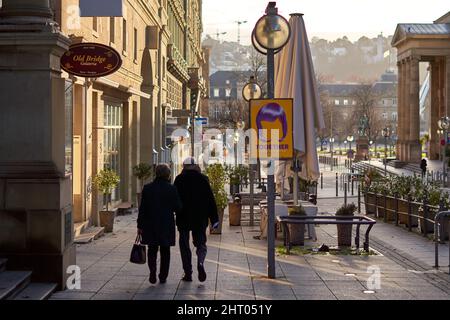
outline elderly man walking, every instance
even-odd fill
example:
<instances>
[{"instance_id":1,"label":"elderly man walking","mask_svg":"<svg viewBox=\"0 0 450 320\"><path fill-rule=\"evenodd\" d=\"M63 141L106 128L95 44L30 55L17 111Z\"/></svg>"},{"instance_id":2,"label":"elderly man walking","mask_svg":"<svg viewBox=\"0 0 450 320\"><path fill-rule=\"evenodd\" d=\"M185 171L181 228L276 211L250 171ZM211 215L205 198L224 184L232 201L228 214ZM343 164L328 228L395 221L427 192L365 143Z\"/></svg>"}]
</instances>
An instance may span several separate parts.
<instances>
[{"instance_id":1,"label":"elderly man walking","mask_svg":"<svg viewBox=\"0 0 450 320\"><path fill-rule=\"evenodd\" d=\"M150 271L150 275L149 280L151 284L156 284L157 262L157 257L158 249L160 252L160 270L159 277L160 283L165 283L169 273L170 261L170 247L175 246L176 240L175 218L173 214L181 209L181 201L178 195L177 189L170 183L171 171L167 164L161 164L156 167L156 177L154 181L143 188L142 196L137 223L138 225L138 233L143 236L141 243L148 246L148 263Z\"/></svg>"},{"instance_id":2,"label":"elderly man walking","mask_svg":"<svg viewBox=\"0 0 450 320\"><path fill-rule=\"evenodd\" d=\"M197 264L198 278L200 282L205 282L207 275L204 266L207 253L207 248L206 244L207 240L206 231L210 221L212 228L217 228L219 224L219 219L215 199L207 177L201 173L200 167L198 166L193 158L189 158L184 161L182 173L176 179L174 183L180 196L182 203L182 209L176 213L176 222L180 235L179 240L180 250L184 272L183 281L192 282L192 255L190 247L190 233L192 232L193 241L198 259Z\"/></svg>"}]
</instances>

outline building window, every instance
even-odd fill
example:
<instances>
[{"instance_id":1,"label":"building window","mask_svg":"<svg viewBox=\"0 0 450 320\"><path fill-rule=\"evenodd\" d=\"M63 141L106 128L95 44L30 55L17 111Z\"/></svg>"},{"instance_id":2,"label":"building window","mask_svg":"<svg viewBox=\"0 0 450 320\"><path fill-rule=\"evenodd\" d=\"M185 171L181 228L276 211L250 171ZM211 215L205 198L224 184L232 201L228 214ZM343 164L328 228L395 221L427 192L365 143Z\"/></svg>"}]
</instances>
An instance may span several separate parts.
<instances>
[{"instance_id":1,"label":"building window","mask_svg":"<svg viewBox=\"0 0 450 320\"><path fill-rule=\"evenodd\" d=\"M349 101L348 100L344 100L344 106L348 106L349 105Z\"/></svg>"},{"instance_id":2,"label":"building window","mask_svg":"<svg viewBox=\"0 0 450 320\"><path fill-rule=\"evenodd\" d=\"M121 149L121 142L123 123L123 116L122 114L123 110L122 105L112 104L106 103L104 111L104 168L113 170L121 177L121 159L120 155ZM120 186L113 191L110 200L114 202L120 200Z\"/></svg>"},{"instance_id":3,"label":"building window","mask_svg":"<svg viewBox=\"0 0 450 320\"><path fill-rule=\"evenodd\" d=\"M392 115L392 121L397 121L398 116L397 112L393 112Z\"/></svg>"},{"instance_id":4,"label":"building window","mask_svg":"<svg viewBox=\"0 0 450 320\"><path fill-rule=\"evenodd\" d=\"M341 105L340 104L340 101L339 100L335 100L334 104L337 106Z\"/></svg>"},{"instance_id":5,"label":"building window","mask_svg":"<svg viewBox=\"0 0 450 320\"><path fill-rule=\"evenodd\" d=\"M98 17L93 17L93 30L96 32L98 32Z\"/></svg>"},{"instance_id":6,"label":"building window","mask_svg":"<svg viewBox=\"0 0 450 320\"><path fill-rule=\"evenodd\" d=\"M226 95L226 97L231 97L231 91L233 91L229 88L228 87L225 91Z\"/></svg>"},{"instance_id":7,"label":"building window","mask_svg":"<svg viewBox=\"0 0 450 320\"><path fill-rule=\"evenodd\" d=\"M127 22L124 18L123 20L123 28L122 33L123 33L122 37L123 45L123 51L126 52L127 50L127 42L128 38L127 33Z\"/></svg>"},{"instance_id":8,"label":"building window","mask_svg":"<svg viewBox=\"0 0 450 320\"><path fill-rule=\"evenodd\" d=\"M220 90L218 88L214 88L214 97L218 98L220 95Z\"/></svg>"},{"instance_id":9,"label":"building window","mask_svg":"<svg viewBox=\"0 0 450 320\"><path fill-rule=\"evenodd\" d=\"M388 117L387 113L382 113L382 117L383 119L387 119Z\"/></svg>"},{"instance_id":10,"label":"building window","mask_svg":"<svg viewBox=\"0 0 450 320\"><path fill-rule=\"evenodd\" d=\"M163 57L162 60L163 60L162 67L162 71L163 79L167 78L166 77L166 67L167 69L166 62L166 57Z\"/></svg>"},{"instance_id":11,"label":"building window","mask_svg":"<svg viewBox=\"0 0 450 320\"><path fill-rule=\"evenodd\" d=\"M110 19L110 41L111 43L115 43L115 19L116 18L112 17Z\"/></svg>"},{"instance_id":12,"label":"building window","mask_svg":"<svg viewBox=\"0 0 450 320\"><path fill-rule=\"evenodd\" d=\"M134 60L137 61L138 57L138 31L135 27L134 29Z\"/></svg>"},{"instance_id":13,"label":"building window","mask_svg":"<svg viewBox=\"0 0 450 320\"><path fill-rule=\"evenodd\" d=\"M354 106L357 104L356 100L353 100L352 103L353 107Z\"/></svg>"},{"instance_id":14,"label":"building window","mask_svg":"<svg viewBox=\"0 0 450 320\"><path fill-rule=\"evenodd\" d=\"M393 100L393 106L397 106L397 100L395 97Z\"/></svg>"}]
</instances>

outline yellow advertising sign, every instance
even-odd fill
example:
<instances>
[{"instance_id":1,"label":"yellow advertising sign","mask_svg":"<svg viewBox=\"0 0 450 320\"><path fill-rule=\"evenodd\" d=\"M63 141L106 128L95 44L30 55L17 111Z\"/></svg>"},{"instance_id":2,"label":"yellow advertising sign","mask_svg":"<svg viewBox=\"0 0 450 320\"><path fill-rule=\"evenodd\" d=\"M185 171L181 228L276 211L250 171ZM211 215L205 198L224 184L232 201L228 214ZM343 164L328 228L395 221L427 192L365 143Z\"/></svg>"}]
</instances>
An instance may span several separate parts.
<instances>
[{"instance_id":1,"label":"yellow advertising sign","mask_svg":"<svg viewBox=\"0 0 450 320\"><path fill-rule=\"evenodd\" d=\"M273 99L267 100L263 99L261 100L251 100L250 105L250 110L251 128L253 132L252 139L251 158L265 160L274 159L285 160L292 159L294 155L293 120L293 99Z\"/></svg>"}]
</instances>

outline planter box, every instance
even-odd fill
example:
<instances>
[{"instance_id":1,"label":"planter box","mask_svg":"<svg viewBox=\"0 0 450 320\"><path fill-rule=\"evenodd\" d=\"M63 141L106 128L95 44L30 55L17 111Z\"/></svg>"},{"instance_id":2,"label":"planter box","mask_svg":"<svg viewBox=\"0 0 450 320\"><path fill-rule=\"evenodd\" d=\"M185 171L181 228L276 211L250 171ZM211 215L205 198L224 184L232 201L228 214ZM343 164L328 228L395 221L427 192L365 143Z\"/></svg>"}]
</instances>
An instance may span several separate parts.
<instances>
[{"instance_id":1,"label":"planter box","mask_svg":"<svg viewBox=\"0 0 450 320\"><path fill-rule=\"evenodd\" d=\"M351 247L352 245L352 225L337 225L338 241L338 246L341 247Z\"/></svg>"},{"instance_id":2,"label":"planter box","mask_svg":"<svg viewBox=\"0 0 450 320\"><path fill-rule=\"evenodd\" d=\"M398 200L399 206L399 223L402 224L407 225L405 226L409 227L408 208L408 201L401 199ZM414 215L418 215L419 205L414 203L411 203L411 214ZM418 225L418 218L414 217L411 218L412 223L411 227L417 227Z\"/></svg>"},{"instance_id":3,"label":"planter box","mask_svg":"<svg viewBox=\"0 0 450 320\"><path fill-rule=\"evenodd\" d=\"M113 231L114 225L114 221L117 214L117 208L116 210L108 211L101 211L99 212L100 222L100 226L103 227L104 227L104 232L107 233L112 233Z\"/></svg>"},{"instance_id":4,"label":"planter box","mask_svg":"<svg viewBox=\"0 0 450 320\"><path fill-rule=\"evenodd\" d=\"M423 219L420 219L419 224L421 233L426 234L434 233L434 223L427 221L424 220L424 213L425 213L423 209L419 209L418 214L419 212L419 216ZM436 215L436 212L428 210L427 213L427 219L434 220Z\"/></svg>"},{"instance_id":5,"label":"planter box","mask_svg":"<svg viewBox=\"0 0 450 320\"><path fill-rule=\"evenodd\" d=\"M290 241L292 245L297 246L304 246L305 242L305 225L288 225L289 230L290 234Z\"/></svg>"},{"instance_id":6,"label":"planter box","mask_svg":"<svg viewBox=\"0 0 450 320\"><path fill-rule=\"evenodd\" d=\"M240 226L241 224L241 219L242 205L239 203L229 203L229 220L230 226Z\"/></svg>"},{"instance_id":7,"label":"planter box","mask_svg":"<svg viewBox=\"0 0 450 320\"><path fill-rule=\"evenodd\" d=\"M395 213L396 199L392 197L387 197L386 202L387 209L386 212L387 217L387 221L395 221Z\"/></svg>"},{"instance_id":8,"label":"planter box","mask_svg":"<svg viewBox=\"0 0 450 320\"><path fill-rule=\"evenodd\" d=\"M219 220L219 226L217 230L210 229L210 234L214 235L218 235L222 234L222 229L224 213L224 210L218 210Z\"/></svg>"},{"instance_id":9,"label":"planter box","mask_svg":"<svg viewBox=\"0 0 450 320\"><path fill-rule=\"evenodd\" d=\"M376 195L373 193L366 193L364 197L365 202L366 214L367 215L373 214L374 216L376 213Z\"/></svg>"},{"instance_id":10,"label":"planter box","mask_svg":"<svg viewBox=\"0 0 450 320\"><path fill-rule=\"evenodd\" d=\"M385 214L385 201L384 196L380 195L378 195L377 198L377 218L383 219Z\"/></svg>"}]
</instances>

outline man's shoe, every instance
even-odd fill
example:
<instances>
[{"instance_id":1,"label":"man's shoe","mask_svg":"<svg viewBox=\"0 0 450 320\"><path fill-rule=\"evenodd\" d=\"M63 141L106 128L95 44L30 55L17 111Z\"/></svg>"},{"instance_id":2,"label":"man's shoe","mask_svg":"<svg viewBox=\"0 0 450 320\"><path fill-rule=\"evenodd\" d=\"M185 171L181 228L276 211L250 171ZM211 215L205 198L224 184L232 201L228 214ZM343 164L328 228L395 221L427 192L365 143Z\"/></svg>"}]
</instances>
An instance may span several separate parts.
<instances>
[{"instance_id":1,"label":"man's shoe","mask_svg":"<svg viewBox=\"0 0 450 320\"><path fill-rule=\"evenodd\" d=\"M192 282L193 280L192 281L192 276L187 274L185 274L182 279L182 281L188 282Z\"/></svg>"},{"instance_id":2,"label":"man's shoe","mask_svg":"<svg viewBox=\"0 0 450 320\"><path fill-rule=\"evenodd\" d=\"M168 281L165 279L161 279L160 277L160 284L164 284Z\"/></svg>"},{"instance_id":3,"label":"man's shoe","mask_svg":"<svg viewBox=\"0 0 450 320\"><path fill-rule=\"evenodd\" d=\"M204 268L203 264L199 264L198 267L198 278L200 282L205 282L207 277L207 275Z\"/></svg>"},{"instance_id":4,"label":"man's shoe","mask_svg":"<svg viewBox=\"0 0 450 320\"><path fill-rule=\"evenodd\" d=\"M149 282L152 284L155 284L157 282L156 275L157 274L151 273L149 278Z\"/></svg>"}]
</instances>

